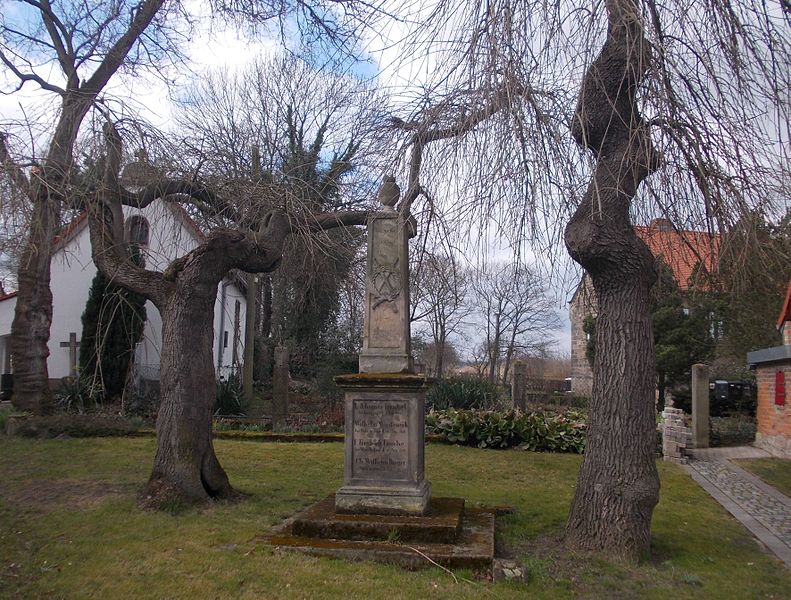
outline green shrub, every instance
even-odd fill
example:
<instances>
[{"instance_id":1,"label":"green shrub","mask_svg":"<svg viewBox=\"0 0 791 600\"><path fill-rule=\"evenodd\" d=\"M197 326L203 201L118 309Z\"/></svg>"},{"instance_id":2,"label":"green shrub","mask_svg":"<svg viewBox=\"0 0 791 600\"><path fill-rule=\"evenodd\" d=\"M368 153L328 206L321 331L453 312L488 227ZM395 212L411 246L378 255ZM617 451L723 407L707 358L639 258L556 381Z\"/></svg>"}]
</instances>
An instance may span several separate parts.
<instances>
[{"instance_id":1,"label":"green shrub","mask_svg":"<svg viewBox=\"0 0 791 600\"><path fill-rule=\"evenodd\" d=\"M499 397L498 387L487 380L471 377L455 377L441 380L434 385L430 390L427 397L426 410L443 410L447 409L474 410L490 409L494 407Z\"/></svg>"},{"instance_id":2,"label":"green shrub","mask_svg":"<svg viewBox=\"0 0 791 600\"><path fill-rule=\"evenodd\" d=\"M234 374L227 379L219 378L216 383L216 398L214 408L214 416L244 416L243 408L244 394L238 376Z\"/></svg>"},{"instance_id":3,"label":"green shrub","mask_svg":"<svg viewBox=\"0 0 791 600\"><path fill-rule=\"evenodd\" d=\"M320 397L333 403L343 398L343 391L334 383L334 377L341 374L354 373L358 372L358 355L336 355L327 360L320 363L316 370L315 382L316 386L316 391Z\"/></svg>"},{"instance_id":4,"label":"green shrub","mask_svg":"<svg viewBox=\"0 0 791 600\"><path fill-rule=\"evenodd\" d=\"M16 412L13 406L4 406L0 408L0 434L5 432L7 418L16 414L22 414Z\"/></svg>"},{"instance_id":5,"label":"green shrub","mask_svg":"<svg viewBox=\"0 0 791 600\"><path fill-rule=\"evenodd\" d=\"M585 441L586 419L584 413L571 410L560 413L531 412L525 413L513 410L505 412L489 411L476 411L450 409L442 411L432 411L426 417L426 432L443 436L452 443L474 446L481 448L505 448L517 446L532 451L562 452L583 453Z\"/></svg>"},{"instance_id":6,"label":"green shrub","mask_svg":"<svg viewBox=\"0 0 791 600\"><path fill-rule=\"evenodd\" d=\"M64 377L61 382L54 395L57 404L60 409L66 412L76 411L81 414L88 408L98 405L103 395L103 391L99 385L95 382L82 377Z\"/></svg>"},{"instance_id":7,"label":"green shrub","mask_svg":"<svg viewBox=\"0 0 791 600\"><path fill-rule=\"evenodd\" d=\"M715 417L713 415L710 419L710 439L711 445L715 447L734 446L750 444L755 440L756 428L756 422L754 418L742 415L738 415L727 417Z\"/></svg>"}]
</instances>

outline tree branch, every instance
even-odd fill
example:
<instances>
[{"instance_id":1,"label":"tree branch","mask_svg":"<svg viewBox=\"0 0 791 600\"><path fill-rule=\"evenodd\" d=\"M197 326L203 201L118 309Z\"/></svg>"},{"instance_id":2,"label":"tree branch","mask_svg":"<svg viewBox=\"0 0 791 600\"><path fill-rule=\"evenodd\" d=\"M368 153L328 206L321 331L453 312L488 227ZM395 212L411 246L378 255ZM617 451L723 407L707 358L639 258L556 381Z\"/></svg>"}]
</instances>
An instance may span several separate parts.
<instances>
[{"instance_id":1,"label":"tree branch","mask_svg":"<svg viewBox=\"0 0 791 600\"><path fill-rule=\"evenodd\" d=\"M7 141L7 134L4 132L0 132L0 163L15 185L28 195L30 187L30 182L22 169L13 159L8 152Z\"/></svg>"},{"instance_id":2,"label":"tree branch","mask_svg":"<svg viewBox=\"0 0 791 600\"><path fill-rule=\"evenodd\" d=\"M138 7L127 30L114 44L91 77L81 86L81 91L94 96L102 89L121 66L129 51L151 22L164 3L164 0L144 0Z\"/></svg>"},{"instance_id":3,"label":"tree branch","mask_svg":"<svg viewBox=\"0 0 791 600\"><path fill-rule=\"evenodd\" d=\"M43 89L61 95L65 93L65 90L59 87L49 83L39 76L34 73L25 73L19 70L7 57L4 52L0 51L0 59L8 68L21 82L19 87L21 88L26 82L31 81L37 84Z\"/></svg>"},{"instance_id":4,"label":"tree branch","mask_svg":"<svg viewBox=\"0 0 791 600\"><path fill-rule=\"evenodd\" d=\"M104 132L106 152L102 184L94 200L89 203L88 218L93 259L99 269L108 277L118 282L126 287L151 299L160 308L167 298L170 286L160 273L140 268L133 263L130 256L125 252L126 246L118 236L118 231L122 229L122 217L118 178L121 159L121 138L114 126L109 122L104 125Z\"/></svg>"}]
</instances>

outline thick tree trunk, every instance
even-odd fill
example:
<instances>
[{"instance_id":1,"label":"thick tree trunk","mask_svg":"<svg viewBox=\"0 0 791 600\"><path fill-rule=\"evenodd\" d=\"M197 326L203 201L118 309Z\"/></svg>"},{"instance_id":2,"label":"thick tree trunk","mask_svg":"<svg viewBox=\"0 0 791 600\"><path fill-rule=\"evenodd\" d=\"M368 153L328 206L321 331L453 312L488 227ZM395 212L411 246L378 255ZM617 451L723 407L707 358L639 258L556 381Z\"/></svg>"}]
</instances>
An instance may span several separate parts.
<instances>
[{"instance_id":1,"label":"thick tree trunk","mask_svg":"<svg viewBox=\"0 0 791 600\"><path fill-rule=\"evenodd\" d=\"M205 502L212 498L230 498L234 492L225 473L215 455L211 435L212 411L216 394L215 374L212 357L214 304L217 296L217 283L182 277L174 293L170 295L162 309L161 401L157 422L157 450L152 473L141 497L141 505L145 507L160 507L171 502L194 504Z\"/></svg>"},{"instance_id":2,"label":"thick tree trunk","mask_svg":"<svg viewBox=\"0 0 791 600\"><path fill-rule=\"evenodd\" d=\"M634 0L608 0L609 33L603 49L584 77L572 131L576 141L597 156L595 172L587 192L566 229L565 240L571 256L590 273L597 297L596 350L586 449L566 530L566 543L574 548L601 551L612 557L635 562L649 551L651 517L659 495L659 484L655 461L654 369L653 339L649 311L649 291L656 278L653 258L645 244L636 237L628 210L639 185L657 166L658 160L636 106L636 93L650 59L640 24L639 10Z\"/></svg>"},{"instance_id":3,"label":"thick tree trunk","mask_svg":"<svg viewBox=\"0 0 791 600\"><path fill-rule=\"evenodd\" d=\"M53 398L50 390L47 363L49 352L48 344L52 317L52 295L50 287L50 263L53 239L59 220L59 201L50 196L47 186L38 179L31 183L33 191L32 199L33 211L30 232L20 260L18 272L18 290L16 308L11 330L11 350L13 358L14 386L13 403L17 408L37 414L46 414L53 410Z\"/></svg>"}]
</instances>

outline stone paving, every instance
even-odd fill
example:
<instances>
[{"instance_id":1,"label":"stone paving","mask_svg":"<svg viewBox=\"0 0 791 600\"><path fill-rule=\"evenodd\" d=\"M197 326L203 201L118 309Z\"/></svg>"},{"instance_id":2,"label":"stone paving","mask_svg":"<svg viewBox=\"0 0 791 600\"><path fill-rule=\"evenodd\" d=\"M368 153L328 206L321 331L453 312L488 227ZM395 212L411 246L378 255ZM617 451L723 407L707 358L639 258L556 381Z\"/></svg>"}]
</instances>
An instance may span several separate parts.
<instances>
[{"instance_id":1,"label":"stone paving","mask_svg":"<svg viewBox=\"0 0 791 600\"><path fill-rule=\"evenodd\" d=\"M735 464L731 459L769 457L770 455L762 450L750 447L722 448L698 449L691 451L693 459L685 468L695 480L791 569L791 499Z\"/></svg>"}]
</instances>

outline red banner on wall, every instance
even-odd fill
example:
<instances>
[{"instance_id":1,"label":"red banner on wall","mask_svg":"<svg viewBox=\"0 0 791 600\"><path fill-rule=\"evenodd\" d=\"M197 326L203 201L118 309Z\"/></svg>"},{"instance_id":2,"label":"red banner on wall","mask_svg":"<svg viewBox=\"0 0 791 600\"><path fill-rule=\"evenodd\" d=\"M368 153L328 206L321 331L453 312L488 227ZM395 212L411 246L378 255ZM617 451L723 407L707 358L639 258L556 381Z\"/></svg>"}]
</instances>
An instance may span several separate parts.
<instances>
[{"instance_id":1,"label":"red banner on wall","mask_svg":"<svg viewBox=\"0 0 791 600\"><path fill-rule=\"evenodd\" d=\"M785 381L785 373L782 371L776 371L775 378L775 404L779 406L783 406L786 402Z\"/></svg>"}]
</instances>

